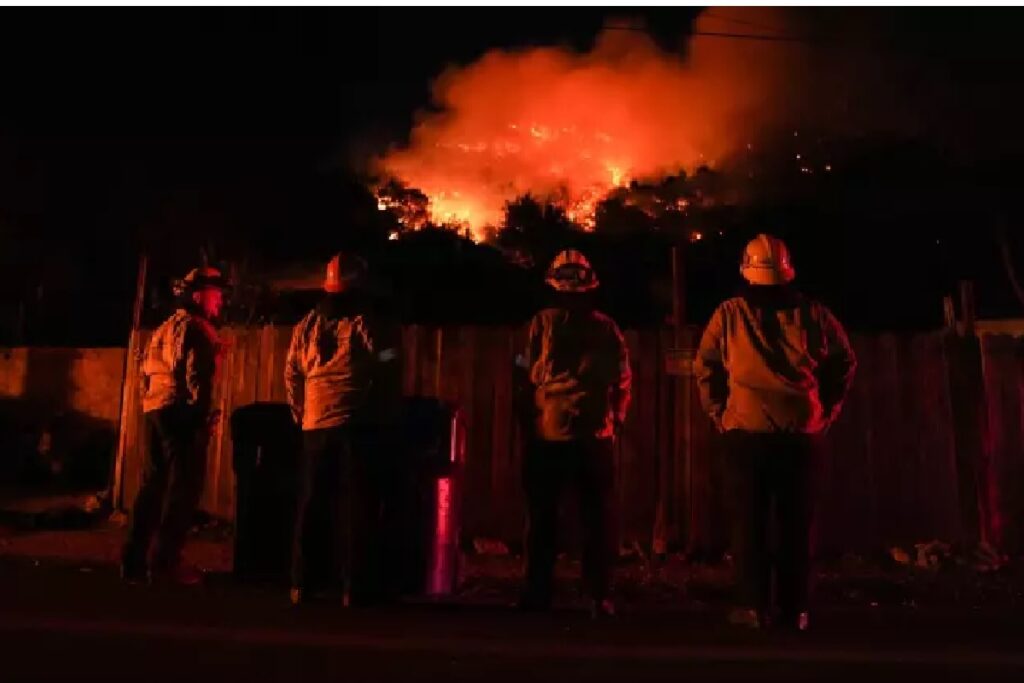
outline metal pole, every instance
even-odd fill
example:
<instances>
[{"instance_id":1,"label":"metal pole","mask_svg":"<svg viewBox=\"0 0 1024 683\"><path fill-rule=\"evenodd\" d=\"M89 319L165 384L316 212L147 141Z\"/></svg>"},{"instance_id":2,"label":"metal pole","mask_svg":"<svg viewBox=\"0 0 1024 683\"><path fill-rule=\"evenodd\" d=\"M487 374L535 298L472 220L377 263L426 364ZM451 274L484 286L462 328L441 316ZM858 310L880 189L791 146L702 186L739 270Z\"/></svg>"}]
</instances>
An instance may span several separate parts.
<instances>
[{"instance_id":1,"label":"metal pole","mask_svg":"<svg viewBox=\"0 0 1024 683\"><path fill-rule=\"evenodd\" d=\"M682 444L681 462L683 473L683 488L685 517L682 521L687 535L687 545L691 550L695 540L693 495L692 484L692 458L691 389L691 374L688 372L678 379L676 386L678 399L681 405L682 425L675 424L675 429L682 429ZM684 257L681 246L675 244L672 248L672 273L674 342L677 352L681 351L686 341L685 336L686 313L685 306L685 268ZM680 461L673 459L673 467Z\"/></svg>"},{"instance_id":2,"label":"metal pole","mask_svg":"<svg viewBox=\"0 0 1024 683\"><path fill-rule=\"evenodd\" d=\"M676 244L671 247L672 285L673 328L674 334L673 340L677 349L681 347L682 341L682 329L684 312L684 308L682 298L680 291L680 285L682 277L682 266L680 256L680 249Z\"/></svg>"},{"instance_id":3,"label":"metal pole","mask_svg":"<svg viewBox=\"0 0 1024 683\"><path fill-rule=\"evenodd\" d=\"M960 281L961 314L963 323L962 335L967 336L973 336L975 332L976 312L976 307L973 283L972 281Z\"/></svg>"},{"instance_id":4,"label":"metal pole","mask_svg":"<svg viewBox=\"0 0 1024 683\"><path fill-rule=\"evenodd\" d=\"M439 399L441 398L442 372L443 344L443 328L439 327L436 332L436 352L435 375L434 380L435 396Z\"/></svg>"},{"instance_id":5,"label":"metal pole","mask_svg":"<svg viewBox=\"0 0 1024 683\"><path fill-rule=\"evenodd\" d=\"M148 262L148 256L143 252L139 257L136 287L131 326L122 374L122 386L118 426L118 447L115 457L110 486L112 505L119 506L123 490L123 465L126 454L127 438L126 423L130 405L129 391L133 388L134 383L129 381L129 372L137 354L138 336L144 304Z\"/></svg>"}]
</instances>

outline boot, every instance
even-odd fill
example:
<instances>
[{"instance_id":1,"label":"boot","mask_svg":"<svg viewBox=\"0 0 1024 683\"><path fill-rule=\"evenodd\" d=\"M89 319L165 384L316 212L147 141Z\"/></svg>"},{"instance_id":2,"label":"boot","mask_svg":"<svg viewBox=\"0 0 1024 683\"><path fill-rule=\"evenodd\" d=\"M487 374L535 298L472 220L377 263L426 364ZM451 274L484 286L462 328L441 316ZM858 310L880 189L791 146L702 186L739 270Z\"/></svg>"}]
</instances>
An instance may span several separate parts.
<instances>
[{"instance_id":1,"label":"boot","mask_svg":"<svg viewBox=\"0 0 1024 683\"><path fill-rule=\"evenodd\" d=\"M192 564L180 563L169 568L155 569L152 574L153 582L166 583L188 587L200 585L203 581L203 572Z\"/></svg>"}]
</instances>

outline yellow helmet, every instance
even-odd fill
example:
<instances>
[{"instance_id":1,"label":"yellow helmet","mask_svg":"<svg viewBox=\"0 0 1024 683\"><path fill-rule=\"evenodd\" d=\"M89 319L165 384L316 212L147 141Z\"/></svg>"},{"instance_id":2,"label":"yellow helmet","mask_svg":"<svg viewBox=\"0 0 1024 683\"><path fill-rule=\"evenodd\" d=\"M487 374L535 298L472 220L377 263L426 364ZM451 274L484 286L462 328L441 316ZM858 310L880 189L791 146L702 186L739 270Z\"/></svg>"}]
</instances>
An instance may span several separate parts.
<instances>
[{"instance_id":1,"label":"yellow helmet","mask_svg":"<svg viewBox=\"0 0 1024 683\"><path fill-rule=\"evenodd\" d=\"M795 277L795 270L792 266L788 249L783 241L773 236L761 233L748 244L744 252L740 268L740 274L752 285L779 285L791 282Z\"/></svg>"},{"instance_id":2,"label":"yellow helmet","mask_svg":"<svg viewBox=\"0 0 1024 683\"><path fill-rule=\"evenodd\" d=\"M592 290L599 286L599 281L589 261L579 251L569 249L558 254L547 271L546 278L546 283L559 292L584 292Z\"/></svg>"}]
</instances>

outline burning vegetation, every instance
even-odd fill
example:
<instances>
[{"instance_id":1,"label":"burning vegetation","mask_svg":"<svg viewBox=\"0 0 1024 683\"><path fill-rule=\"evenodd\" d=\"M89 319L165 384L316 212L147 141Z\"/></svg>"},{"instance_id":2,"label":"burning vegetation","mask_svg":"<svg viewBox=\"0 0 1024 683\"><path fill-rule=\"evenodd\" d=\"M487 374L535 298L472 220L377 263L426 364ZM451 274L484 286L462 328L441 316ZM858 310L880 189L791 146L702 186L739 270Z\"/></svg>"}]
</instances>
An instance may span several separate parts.
<instances>
[{"instance_id":1,"label":"burning vegetation","mask_svg":"<svg viewBox=\"0 0 1024 683\"><path fill-rule=\"evenodd\" d=\"M449 68L434 84L434 111L422 115L410 134L409 145L393 149L377 161L377 171L384 180L377 188L378 208L392 211L404 229L415 230L430 224L454 228L481 242L502 222L507 204L524 195L560 208L574 225L591 230L604 201L614 197L651 215L685 211L694 197L657 190L696 170L718 168L737 152L745 149L773 116L778 80L787 51L775 45L770 50L755 41L731 41L698 34L720 28L721 15L705 12L698 20L684 56L666 52L636 26L611 26L597 37L594 49L585 55L557 47L490 52L471 65ZM761 16L771 20L770 10L750 10Z\"/></svg>"}]
</instances>

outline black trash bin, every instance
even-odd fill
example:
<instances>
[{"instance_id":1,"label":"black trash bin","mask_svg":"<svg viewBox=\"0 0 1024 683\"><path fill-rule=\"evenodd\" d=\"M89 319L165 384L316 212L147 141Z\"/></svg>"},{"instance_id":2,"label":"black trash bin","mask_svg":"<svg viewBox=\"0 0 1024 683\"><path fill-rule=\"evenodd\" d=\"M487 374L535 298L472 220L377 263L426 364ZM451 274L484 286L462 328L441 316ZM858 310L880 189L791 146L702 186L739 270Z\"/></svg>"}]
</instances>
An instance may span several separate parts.
<instances>
[{"instance_id":1,"label":"black trash bin","mask_svg":"<svg viewBox=\"0 0 1024 683\"><path fill-rule=\"evenodd\" d=\"M438 597L453 594L459 577L462 483L462 473L465 456L465 426L461 411L455 406L433 398L411 397L404 400L401 430L401 445L385 499L385 544L386 564L401 594Z\"/></svg>"},{"instance_id":2,"label":"black trash bin","mask_svg":"<svg viewBox=\"0 0 1024 683\"><path fill-rule=\"evenodd\" d=\"M294 422L289 406L282 403L260 402L238 408L232 415L233 464L236 480L236 502L234 564L234 575L239 580L269 582L284 585L288 583L296 492L297 456L301 448L301 431Z\"/></svg>"},{"instance_id":3,"label":"black trash bin","mask_svg":"<svg viewBox=\"0 0 1024 683\"><path fill-rule=\"evenodd\" d=\"M404 399L401 421L391 438L378 440L380 446L395 452L373 454L385 463L382 496L381 550L384 556L385 581L393 592L408 596L445 596L454 592L459 576L462 482L462 471L465 458L465 423L458 407L432 398L412 397ZM288 584L297 484L297 456L301 448L301 430L294 424L288 405L275 403L255 403L238 409L232 414L233 458L236 481L236 515L234 573L237 579Z\"/></svg>"}]
</instances>

